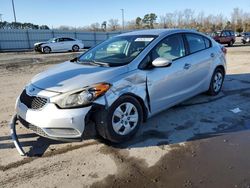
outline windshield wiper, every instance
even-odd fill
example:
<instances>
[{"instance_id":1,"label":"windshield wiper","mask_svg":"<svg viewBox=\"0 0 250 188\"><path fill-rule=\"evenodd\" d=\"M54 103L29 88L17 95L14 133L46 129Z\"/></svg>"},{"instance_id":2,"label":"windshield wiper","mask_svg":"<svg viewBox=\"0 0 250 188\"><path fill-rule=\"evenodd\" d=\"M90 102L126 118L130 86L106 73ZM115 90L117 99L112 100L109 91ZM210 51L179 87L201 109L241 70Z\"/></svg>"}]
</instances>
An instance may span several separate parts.
<instances>
[{"instance_id":1,"label":"windshield wiper","mask_svg":"<svg viewBox=\"0 0 250 188\"><path fill-rule=\"evenodd\" d=\"M79 62L84 62L84 64L88 64L98 66L102 66L109 67L109 64L107 63L105 63L93 60L83 60L79 61L79 58L78 61Z\"/></svg>"},{"instance_id":2,"label":"windshield wiper","mask_svg":"<svg viewBox=\"0 0 250 188\"><path fill-rule=\"evenodd\" d=\"M71 58L70 62L78 62L79 61L79 57L76 57L72 59Z\"/></svg>"}]
</instances>

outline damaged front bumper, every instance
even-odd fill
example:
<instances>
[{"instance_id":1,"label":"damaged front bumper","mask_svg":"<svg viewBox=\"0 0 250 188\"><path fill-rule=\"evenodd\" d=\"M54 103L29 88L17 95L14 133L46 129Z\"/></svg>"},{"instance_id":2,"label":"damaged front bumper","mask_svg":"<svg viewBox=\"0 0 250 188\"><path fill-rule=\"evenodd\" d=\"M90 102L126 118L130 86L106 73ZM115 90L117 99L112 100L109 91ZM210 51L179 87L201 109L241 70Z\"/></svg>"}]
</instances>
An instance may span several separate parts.
<instances>
[{"instance_id":1,"label":"damaged front bumper","mask_svg":"<svg viewBox=\"0 0 250 188\"><path fill-rule=\"evenodd\" d=\"M18 121L26 128L32 131L36 134L40 136L55 140L66 141L81 141L82 139L83 133L85 129L85 125L88 120L88 116L92 106L82 108L72 109L58 109L53 103L49 103L40 110L36 110L30 109L25 105L18 99L16 105L16 115L13 116L9 124L11 132L11 136L15 146L22 157L26 155L18 139L16 131L16 125Z\"/></svg>"},{"instance_id":2,"label":"damaged front bumper","mask_svg":"<svg viewBox=\"0 0 250 188\"><path fill-rule=\"evenodd\" d=\"M23 149L22 146L21 146L16 133L17 116L18 115L14 115L11 120L9 126L10 126L11 136L15 146L17 150L21 156L25 156L26 154Z\"/></svg>"}]
</instances>

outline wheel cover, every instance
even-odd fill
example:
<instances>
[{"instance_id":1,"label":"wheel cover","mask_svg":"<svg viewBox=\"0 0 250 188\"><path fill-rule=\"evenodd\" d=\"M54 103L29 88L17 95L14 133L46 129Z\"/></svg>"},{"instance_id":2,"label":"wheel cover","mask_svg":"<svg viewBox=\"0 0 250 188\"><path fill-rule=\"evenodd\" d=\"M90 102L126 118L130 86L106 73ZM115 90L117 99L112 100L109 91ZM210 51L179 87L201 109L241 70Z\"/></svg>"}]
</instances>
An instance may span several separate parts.
<instances>
[{"instance_id":1,"label":"wheel cover","mask_svg":"<svg viewBox=\"0 0 250 188\"><path fill-rule=\"evenodd\" d=\"M223 76L221 72L217 72L214 77L213 84L213 88L215 92L217 92L221 89L223 81Z\"/></svg>"},{"instance_id":2,"label":"wheel cover","mask_svg":"<svg viewBox=\"0 0 250 188\"><path fill-rule=\"evenodd\" d=\"M137 126L139 118L139 114L137 108L133 104L129 102L125 102L125 103L120 104L115 110L113 113L112 120L112 125L113 129L117 134L122 135L126 135L128 134Z\"/></svg>"},{"instance_id":3,"label":"wheel cover","mask_svg":"<svg viewBox=\"0 0 250 188\"><path fill-rule=\"evenodd\" d=\"M44 50L45 53L49 53L50 51L51 50L47 47L45 47Z\"/></svg>"},{"instance_id":4,"label":"wheel cover","mask_svg":"<svg viewBox=\"0 0 250 188\"><path fill-rule=\"evenodd\" d=\"M79 47L78 49L78 46L73 46L73 51L78 51Z\"/></svg>"}]
</instances>

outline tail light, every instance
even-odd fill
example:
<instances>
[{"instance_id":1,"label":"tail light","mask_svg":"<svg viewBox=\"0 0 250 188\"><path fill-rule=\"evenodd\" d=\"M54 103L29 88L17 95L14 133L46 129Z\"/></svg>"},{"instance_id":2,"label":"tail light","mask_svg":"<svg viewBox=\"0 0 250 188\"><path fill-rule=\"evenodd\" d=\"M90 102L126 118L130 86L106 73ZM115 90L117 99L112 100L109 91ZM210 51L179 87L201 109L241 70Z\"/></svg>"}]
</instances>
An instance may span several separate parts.
<instances>
[{"instance_id":1,"label":"tail light","mask_svg":"<svg viewBox=\"0 0 250 188\"><path fill-rule=\"evenodd\" d=\"M221 49L225 56L227 53L227 49L223 46L221 46Z\"/></svg>"}]
</instances>

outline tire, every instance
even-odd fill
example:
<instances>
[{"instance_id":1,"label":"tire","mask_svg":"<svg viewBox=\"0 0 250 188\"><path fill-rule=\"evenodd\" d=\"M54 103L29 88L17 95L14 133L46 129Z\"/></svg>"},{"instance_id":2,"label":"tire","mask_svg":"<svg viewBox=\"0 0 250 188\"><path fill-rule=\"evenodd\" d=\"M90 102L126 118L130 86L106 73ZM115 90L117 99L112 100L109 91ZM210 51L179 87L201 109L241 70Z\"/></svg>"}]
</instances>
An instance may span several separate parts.
<instances>
[{"instance_id":1,"label":"tire","mask_svg":"<svg viewBox=\"0 0 250 188\"><path fill-rule=\"evenodd\" d=\"M74 52L78 52L79 50L80 49L78 45L74 45L72 48L73 53Z\"/></svg>"},{"instance_id":2,"label":"tire","mask_svg":"<svg viewBox=\"0 0 250 188\"><path fill-rule=\"evenodd\" d=\"M218 95L221 90L221 88L222 88L225 75L224 71L220 68L216 68L213 74L210 82L210 86L208 91L207 92L208 95L214 96Z\"/></svg>"},{"instance_id":3,"label":"tire","mask_svg":"<svg viewBox=\"0 0 250 188\"><path fill-rule=\"evenodd\" d=\"M43 53L47 54L51 52L51 48L47 46L46 46L44 47L43 48Z\"/></svg>"},{"instance_id":4,"label":"tire","mask_svg":"<svg viewBox=\"0 0 250 188\"><path fill-rule=\"evenodd\" d=\"M231 40L228 44L229 47L233 46L234 42Z\"/></svg>"},{"instance_id":5,"label":"tire","mask_svg":"<svg viewBox=\"0 0 250 188\"><path fill-rule=\"evenodd\" d=\"M97 112L96 117L96 122L95 120L97 133L102 137L114 143L119 143L124 142L130 139L135 135L139 128L142 122L143 112L142 108L138 100L133 97L127 96L123 96L113 103L109 109L105 111L106 112L102 111ZM128 114L127 112L126 114L126 110L128 110L131 109ZM132 119L133 116L133 121Z\"/></svg>"}]
</instances>

